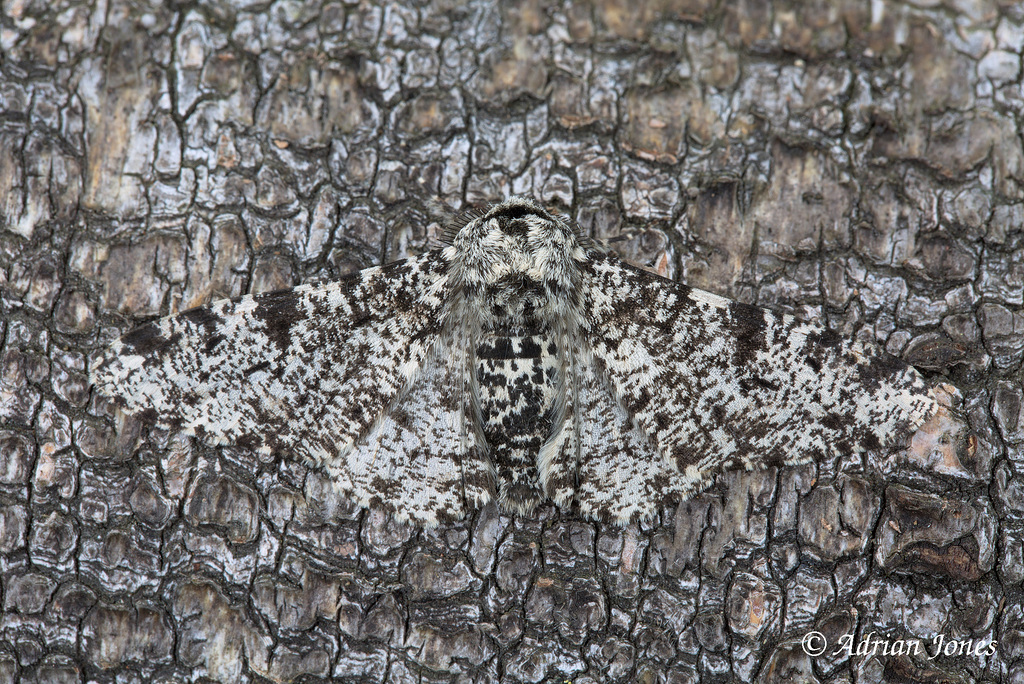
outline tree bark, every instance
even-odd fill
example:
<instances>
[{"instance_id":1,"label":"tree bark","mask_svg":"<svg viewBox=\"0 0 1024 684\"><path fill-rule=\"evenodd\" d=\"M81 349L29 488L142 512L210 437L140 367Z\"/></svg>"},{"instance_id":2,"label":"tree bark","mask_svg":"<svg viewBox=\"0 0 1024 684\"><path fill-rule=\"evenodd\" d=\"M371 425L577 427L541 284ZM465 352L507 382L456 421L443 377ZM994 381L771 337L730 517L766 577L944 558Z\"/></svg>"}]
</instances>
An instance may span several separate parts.
<instances>
[{"instance_id":1,"label":"tree bark","mask_svg":"<svg viewBox=\"0 0 1024 684\"><path fill-rule=\"evenodd\" d=\"M1024 477L1024 216L1021 67L1024 15L1016 3L713 2L709 0L488 3L211 2L198 5L114 1L108 4L7 2L0 17L0 278L3 338L0 396L0 681L339 681L368 682L1024 681ZM287 458L195 444L118 413L89 387L87 371L99 350L140 321L221 298L322 279L429 249L441 232L435 198L461 210L511 195L526 194L571 216L594 237L628 236L614 246L630 261L700 288L823 322L839 333L877 343L960 391L957 418L924 432L901 454L846 455L800 468L722 475L709 491L642 524L621 528L580 519L547 504L534 516L504 516L491 505L462 523L419 531L337 500L325 476Z\"/></svg>"}]
</instances>

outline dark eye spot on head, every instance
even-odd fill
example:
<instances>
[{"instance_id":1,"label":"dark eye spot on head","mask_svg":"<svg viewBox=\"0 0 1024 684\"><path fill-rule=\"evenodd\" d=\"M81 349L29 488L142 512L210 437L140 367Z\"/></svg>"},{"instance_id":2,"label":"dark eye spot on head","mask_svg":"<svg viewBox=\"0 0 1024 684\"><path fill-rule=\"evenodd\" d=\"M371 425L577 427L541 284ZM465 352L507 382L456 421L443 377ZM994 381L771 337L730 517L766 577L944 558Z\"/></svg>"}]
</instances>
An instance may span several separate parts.
<instances>
[{"instance_id":1,"label":"dark eye spot on head","mask_svg":"<svg viewBox=\"0 0 1024 684\"><path fill-rule=\"evenodd\" d=\"M543 221L553 222L554 218L540 206L531 201L520 198L515 198L495 208L486 215L488 219L497 220L502 231L511 234L518 234L509 231L525 231L529 224L529 217L535 217ZM520 222L524 223L522 227L515 225Z\"/></svg>"},{"instance_id":2,"label":"dark eye spot on head","mask_svg":"<svg viewBox=\"0 0 1024 684\"><path fill-rule=\"evenodd\" d=\"M536 213L536 209L532 207L522 204L516 204L507 207L501 211L497 212L493 215L494 218L512 220L522 218Z\"/></svg>"}]
</instances>

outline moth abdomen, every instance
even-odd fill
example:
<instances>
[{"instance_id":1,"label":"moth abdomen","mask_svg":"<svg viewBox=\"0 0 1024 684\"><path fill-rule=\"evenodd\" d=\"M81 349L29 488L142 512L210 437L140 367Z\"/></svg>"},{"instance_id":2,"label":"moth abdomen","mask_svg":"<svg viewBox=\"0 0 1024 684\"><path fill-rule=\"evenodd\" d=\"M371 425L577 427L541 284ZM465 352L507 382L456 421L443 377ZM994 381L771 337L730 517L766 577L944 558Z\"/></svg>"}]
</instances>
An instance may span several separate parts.
<instances>
[{"instance_id":1,"label":"moth abdomen","mask_svg":"<svg viewBox=\"0 0 1024 684\"><path fill-rule=\"evenodd\" d=\"M537 455L552 431L552 411L557 383L558 356L548 352L554 349L545 334L535 328L485 334L477 348L477 377L483 432L497 477L498 501L508 510L530 511L543 499L537 467Z\"/></svg>"}]
</instances>

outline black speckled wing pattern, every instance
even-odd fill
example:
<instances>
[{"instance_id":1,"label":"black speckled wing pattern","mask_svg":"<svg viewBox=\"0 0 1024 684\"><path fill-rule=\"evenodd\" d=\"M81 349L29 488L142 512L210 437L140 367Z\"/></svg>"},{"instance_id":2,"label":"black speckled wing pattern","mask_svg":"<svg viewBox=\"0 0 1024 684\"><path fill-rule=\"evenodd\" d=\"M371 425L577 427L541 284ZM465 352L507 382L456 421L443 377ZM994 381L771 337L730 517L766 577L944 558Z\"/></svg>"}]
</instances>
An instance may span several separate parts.
<instances>
[{"instance_id":1,"label":"black speckled wing pattern","mask_svg":"<svg viewBox=\"0 0 1024 684\"><path fill-rule=\"evenodd\" d=\"M127 411L140 413L167 428L181 430L210 442L292 454L329 471L336 488L362 505L383 507L401 519L431 524L463 517L467 508L486 504L493 489L491 470L471 402L469 352L451 341L444 314L449 297L446 262L434 251L420 257L365 270L324 286L308 286L225 301L155 321L130 332L112 345L92 375L97 389L113 398Z\"/></svg>"},{"instance_id":2,"label":"black speckled wing pattern","mask_svg":"<svg viewBox=\"0 0 1024 684\"><path fill-rule=\"evenodd\" d=\"M917 372L901 362L813 325L723 298L636 269L588 242L568 223L526 199L512 197L452 229L448 246L414 258L362 271L335 282L224 301L150 323L115 341L93 371L94 385L128 411L211 442L296 455L328 472L339 491L362 505L384 508L400 520L429 525L456 519L495 498L503 510L527 513L546 497L590 517L625 523L649 516L662 502L700 492L721 469L796 464L839 451L889 448L901 443L940 407L934 392Z\"/></svg>"}]
</instances>

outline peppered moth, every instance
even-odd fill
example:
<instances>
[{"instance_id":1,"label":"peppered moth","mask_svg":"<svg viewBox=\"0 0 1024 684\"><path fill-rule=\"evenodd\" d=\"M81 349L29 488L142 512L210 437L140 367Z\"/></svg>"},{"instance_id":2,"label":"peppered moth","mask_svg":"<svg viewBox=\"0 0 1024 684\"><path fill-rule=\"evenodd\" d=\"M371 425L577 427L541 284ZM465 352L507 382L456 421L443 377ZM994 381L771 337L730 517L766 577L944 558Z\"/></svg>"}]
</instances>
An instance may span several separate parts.
<instances>
[{"instance_id":1,"label":"peppered moth","mask_svg":"<svg viewBox=\"0 0 1024 684\"><path fill-rule=\"evenodd\" d=\"M663 500L693 495L720 470L800 463L838 451L877 449L900 443L939 408L936 395L913 368L819 327L707 293L632 267L580 235L571 224L524 198L511 198L452 226L443 249L353 274L334 282L223 301L146 324L115 341L92 373L94 385L128 411L210 442L292 454L328 471L337 489L363 506L381 507L401 519L427 525L458 518L494 498L505 511L529 512L545 497L589 516L624 523L649 515Z\"/></svg>"}]
</instances>

